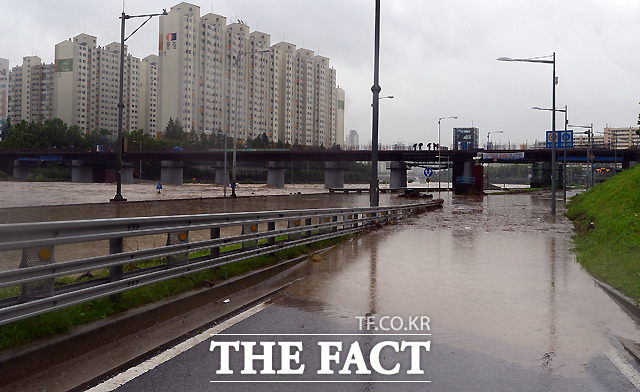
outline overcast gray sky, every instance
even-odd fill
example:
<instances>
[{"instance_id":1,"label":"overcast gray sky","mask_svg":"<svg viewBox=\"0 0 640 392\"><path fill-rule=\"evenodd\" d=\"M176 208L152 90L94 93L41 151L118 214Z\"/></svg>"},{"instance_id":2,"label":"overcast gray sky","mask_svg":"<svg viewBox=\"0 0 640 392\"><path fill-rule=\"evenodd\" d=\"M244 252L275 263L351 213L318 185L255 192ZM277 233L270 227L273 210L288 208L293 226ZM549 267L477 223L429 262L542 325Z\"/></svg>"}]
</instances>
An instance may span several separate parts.
<instances>
[{"instance_id":1,"label":"overcast gray sky","mask_svg":"<svg viewBox=\"0 0 640 392\"><path fill-rule=\"evenodd\" d=\"M381 100L380 139L382 144L436 142L438 117L457 116L457 120L442 120L442 145L450 144L452 127L479 127L482 145L486 142L487 132L501 130L505 133L491 136L492 141L520 143L544 139L544 131L551 128L551 113L531 110L532 106L551 108L552 65L495 61L498 57L529 58L556 53L557 73L556 107L567 105L571 124L593 124L597 132L606 126L637 127L640 92L640 0L381 0L381 59L380 74L381 96L394 95L394 100ZM203 14L211 12L226 16L229 23L241 18L252 28L271 34L273 44L285 40L330 58L340 86L346 90L345 134L351 129L359 131L361 144L370 140L373 67L374 0L235 0L213 1L196 0ZM53 62L55 44L81 33L96 35L100 46L119 40L122 0L89 1L85 0L22 0L3 3L0 19L5 35L0 51L0 57L9 58L11 67L21 64L23 56L38 55L47 63ZM158 22L155 18L127 41L130 53L139 58L157 52ZM131 15L161 12L179 2L174 1L128 0L125 4L125 12ZM130 19L126 25L129 34L142 19ZM558 130L562 126L563 112L557 115Z\"/></svg>"}]
</instances>

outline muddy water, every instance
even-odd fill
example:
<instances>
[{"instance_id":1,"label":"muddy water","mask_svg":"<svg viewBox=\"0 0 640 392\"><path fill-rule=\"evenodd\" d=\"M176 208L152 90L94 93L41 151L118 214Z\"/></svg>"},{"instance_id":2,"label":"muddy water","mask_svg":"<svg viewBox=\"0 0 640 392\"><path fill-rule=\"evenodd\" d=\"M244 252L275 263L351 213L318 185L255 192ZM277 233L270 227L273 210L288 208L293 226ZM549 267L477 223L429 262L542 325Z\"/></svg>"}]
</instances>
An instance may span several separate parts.
<instances>
[{"instance_id":1,"label":"muddy water","mask_svg":"<svg viewBox=\"0 0 640 392\"><path fill-rule=\"evenodd\" d=\"M476 198L449 198L442 210L430 212L400 225L385 228L350 241L325 254L323 261L308 264L309 277L291 288L291 296L308 300L310 311L322 313L328 317L353 317L370 313L380 316L428 316L431 321L432 344L444 344L489 355L530 368L568 377L584 377L585 368L593 359L606 353L614 334L636 340L640 338L638 327L592 280L581 268L570 250L571 224L560 213L555 217L549 216L549 197L525 195L493 196Z\"/></svg>"},{"instance_id":2,"label":"muddy water","mask_svg":"<svg viewBox=\"0 0 640 392\"><path fill-rule=\"evenodd\" d=\"M160 195L148 184L133 184L123 187L123 194L129 201L122 203L102 202L114 196L115 187L109 184L37 183L1 182L0 191L7 197L1 205L14 205L14 207L0 208L0 224L48 221L79 220L152 216L204 214L232 212L282 210L317 208L360 207L369 205L369 193L339 193L331 194L320 185L297 185L276 189L261 185L249 186L244 184L238 191L239 198L222 198L222 187L202 184L178 186L164 186ZM53 258L58 262L108 254L108 241L86 243L81 246L77 244L57 246ZM124 250L136 250L162 246L166 243L166 236L159 235L124 239ZM21 251L0 252L0 271L17 268L20 262ZM380 205L405 204L408 200L386 193L380 196ZM209 239L209 231L195 231L190 233L190 241ZM223 231L222 236L240 234L240 229Z\"/></svg>"}]
</instances>

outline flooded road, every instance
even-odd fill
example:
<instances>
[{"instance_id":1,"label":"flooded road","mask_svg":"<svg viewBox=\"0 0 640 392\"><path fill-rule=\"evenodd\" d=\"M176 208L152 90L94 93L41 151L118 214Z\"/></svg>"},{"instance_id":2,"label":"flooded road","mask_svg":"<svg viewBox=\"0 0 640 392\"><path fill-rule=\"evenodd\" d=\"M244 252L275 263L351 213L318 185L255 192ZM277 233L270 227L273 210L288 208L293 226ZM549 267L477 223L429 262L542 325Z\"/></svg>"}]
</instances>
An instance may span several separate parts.
<instances>
[{"instance_id":1,"label":"flooded road","mask_svg":"<svg viewBox=\"0 0 640 392\"><path fill-rule=\"evenodd\" d=\"M530 368L568 377L583 377L587 365L610 347L614 335L640 340L639 328L593 281L581 268L571 251L571 224L561 214L554 218L548 212L548 199L540 196L518 195L492 196L481 198L454 198L441 210L430 212L407 224L382 229L344 245L327 256L324 265L312 264L314 273L302 283L291 289L292 296L308 298L314 303L320 301L361 314L369 313L396 316L427 315L431 321L434 344L442 343L487 354Z\"/></svg>"},{"instance_id":2,"label":"flooded road","mask_svg":"<svg viewBox=\"0 0 640 392\"><path fill-rule=\"evenodd\" d=\"M638 367L617 340L618 336L636 341L640 340L640 330L633 320L600 289L582 269L571 252L572 225L560 213L555 217L550 216L548 195L493 195L475 198L446 196L444 208L352 239L323 254L321 258L305 265L301 279L265 308L210 339L223 339L225 333L240 334L246 340L250 334L303 334L302 343L317 350L318 340L326 334L363 334L355 340L364 346L371 340L362 330L362 317L408 320L412 317L428 317L431 349L423 353L420 363L424 373L407 384L387 383L396 379L377 374L352 378L340 383L314 374L304 383L314 391L576 391L631 391L640 388ZM175 390L210 390L230 376L216 374L221 359L210 350L208 340L115 389L119 391L149 390L160 387ZM265 389L254 382L260 377L235 373L235 384L220 384L225 391L256 391ZM280 391L299 390L296 377L261 376ZM320 366L310 355L300 357L309 367ZM241 370L243 362L234 354L230 367ZM401 328L395 331L409 340L410 332ZM386 351L391 359L396 354Z\"/></svg>"}]
</instances>

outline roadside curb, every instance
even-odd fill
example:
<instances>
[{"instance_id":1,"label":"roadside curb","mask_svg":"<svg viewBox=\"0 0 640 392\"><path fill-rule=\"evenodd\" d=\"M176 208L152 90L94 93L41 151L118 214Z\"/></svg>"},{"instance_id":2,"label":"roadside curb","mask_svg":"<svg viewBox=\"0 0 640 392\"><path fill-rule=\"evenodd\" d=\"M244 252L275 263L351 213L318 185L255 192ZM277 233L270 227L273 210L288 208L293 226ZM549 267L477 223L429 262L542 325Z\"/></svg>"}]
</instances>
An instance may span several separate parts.
<instances>
[{"instance_id":1,"label":"roadside curb","mask_svg":"<svg viewBox=\"0 0 640 392\"><path fill-rule=\"evenodd\" d=\"M640 324L640 308L635 304L633 300L615 289L611 286L592 277L593 281L599 286L624 310L633 318L636 323Z\"/></svg>"},{"instance_id":2,"label":"roadside curb","mask_svg":"<svg viewBox=\"0 0 640 392\"><path fill-rule=\"evenodd\" d=\"M592 278L597 285L602 288L605 293L611 297L637 324L640 324L640 307L637 306L632 299L624 295L609 285L594 278ZM616 336L617 339L629 354L635 359L638 364L640 364L640 347L639 343L629 339L618 336Z\"/></svg>"},{"instance_id":3,"label":"roadside curb","mask_svg":"<svg viewBox=\"0 0 640 392\"><path fill-rule=\"evenodd\" d=\"M191 291L138 308L132 309L110 317L77 327L70 332L6 350L0 353L0 379L5 386L11 383L26 379L55 365L60 364L104 346L111 344L121 338L141 331L168 320L220 300L264 282L308 259L309 255L304 255L297 258L285 261L263 269L232 278L213 287ZM232 313L240 311L259 299L278 291L280 288L262 295L258 298L235 307L212 319L209 323L228 317ZM185 331L182 335L193 333L193 331Z\"/></svg>"}]
</instances>

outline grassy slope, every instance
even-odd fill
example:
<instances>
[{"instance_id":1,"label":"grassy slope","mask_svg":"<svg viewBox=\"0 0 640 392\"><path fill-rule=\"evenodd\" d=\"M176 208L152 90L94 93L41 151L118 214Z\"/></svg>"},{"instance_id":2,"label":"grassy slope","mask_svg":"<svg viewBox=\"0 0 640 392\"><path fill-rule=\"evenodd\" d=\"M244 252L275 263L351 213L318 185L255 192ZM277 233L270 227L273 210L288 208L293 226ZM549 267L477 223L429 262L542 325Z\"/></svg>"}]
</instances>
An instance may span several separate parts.
<instances>
[{"instance_id":1,"label":"grassy slope","mask_svg":"<svg viewBox=\"0 0 640 392\"><path fill-rule=\"evenodd\" d=\"M576 233L574 242L578 260L591 275L615 287L640 304L640 165L620 173L590 190L573 198L568 207L567 216L574 222Z\"/></svg>"}]
</instances>

